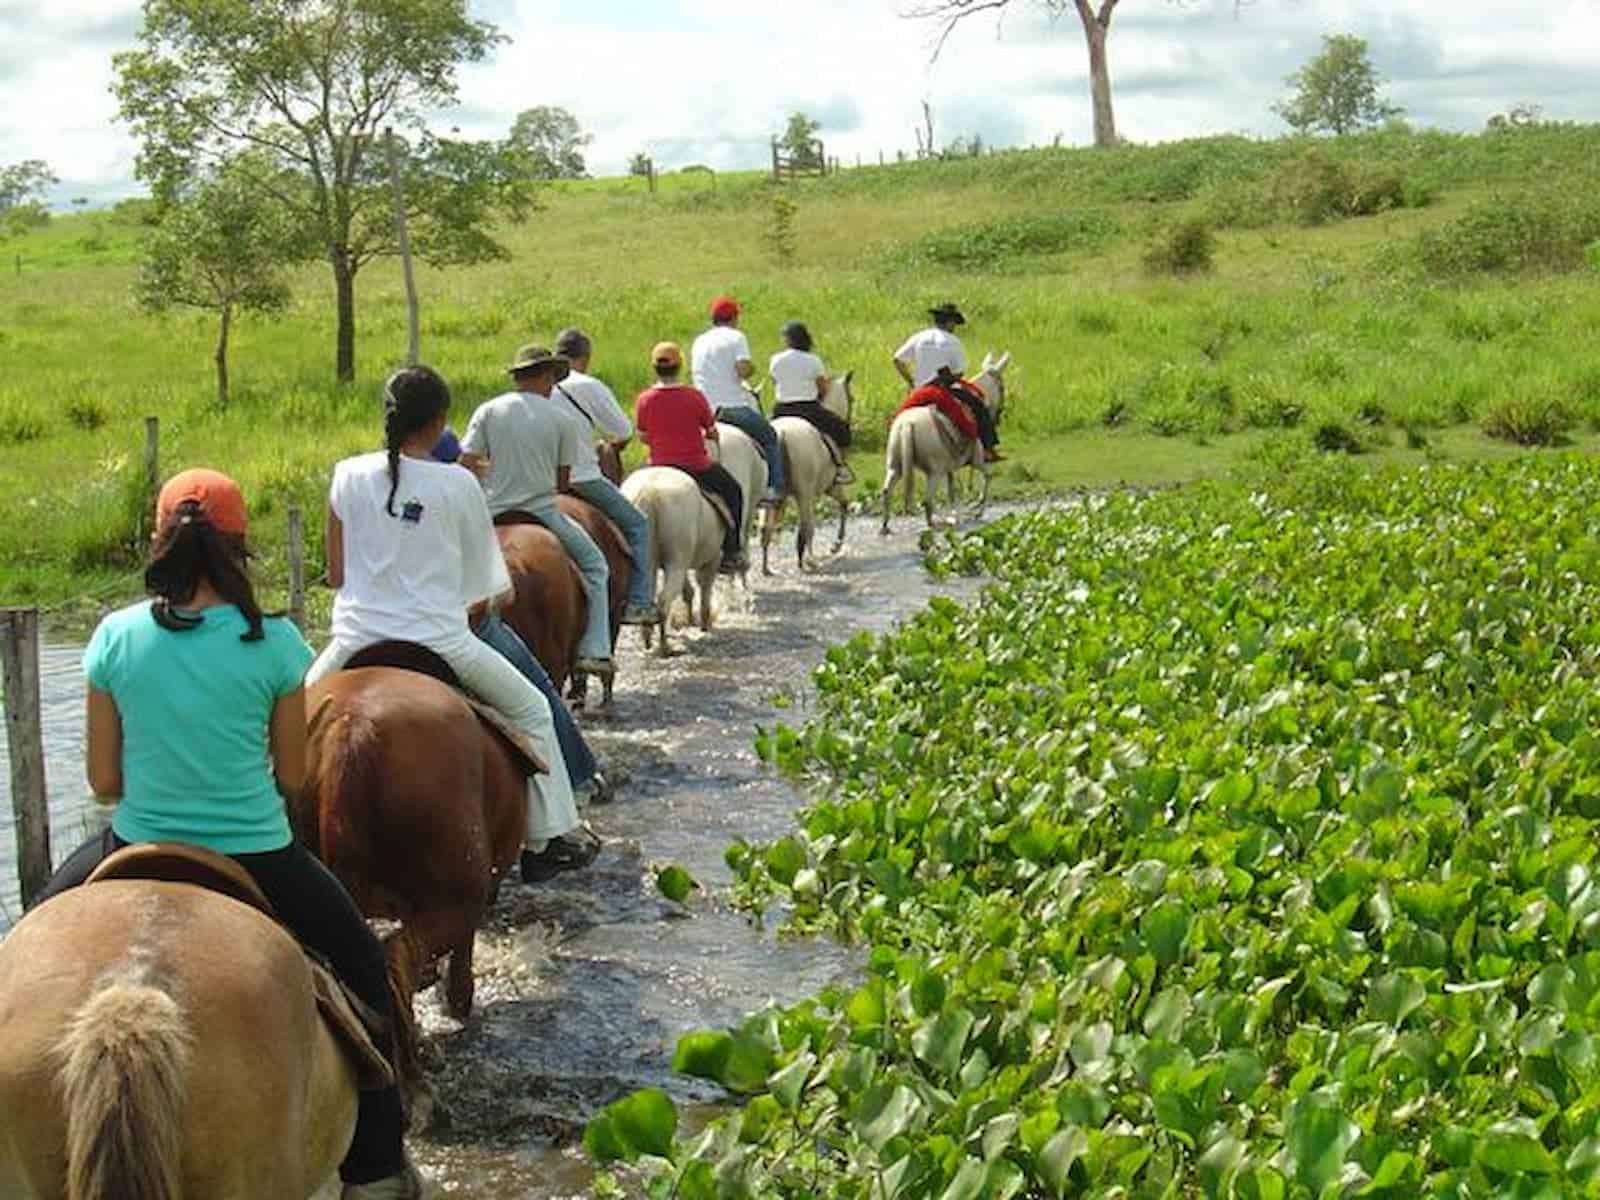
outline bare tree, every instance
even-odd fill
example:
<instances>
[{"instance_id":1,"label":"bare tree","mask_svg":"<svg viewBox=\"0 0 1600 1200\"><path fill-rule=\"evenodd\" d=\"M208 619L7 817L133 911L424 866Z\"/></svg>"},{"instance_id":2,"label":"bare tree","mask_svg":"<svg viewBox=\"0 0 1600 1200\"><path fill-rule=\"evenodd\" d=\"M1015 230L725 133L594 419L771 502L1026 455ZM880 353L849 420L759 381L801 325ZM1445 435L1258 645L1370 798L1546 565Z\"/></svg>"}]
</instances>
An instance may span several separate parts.
<instances>
[{"instance_id":1,"label":"bare tree","mask_svg":"<svg viewBox=\"0 0 1600 1200\"><path fill-rule=\"evenodd\" d=\"M1116 145L1117 137L1107 54L1107 41L1113 15L1121 0L1020 0L1025 4L1041 7L1055 20L1069 10L1075 11L1083 28L1088 53L1095 146ZM950 35L965 19L985 13L994 13L998 22L1012 5L1013 0L924 0L903 11L907 18L933 21L938 29L933 56L937 59ZM1236 18L1241 8L1251 5L1256 0L1232 0ZM1182 5L1190 0L1168 0Z\"/></svg>"}]
</instances>

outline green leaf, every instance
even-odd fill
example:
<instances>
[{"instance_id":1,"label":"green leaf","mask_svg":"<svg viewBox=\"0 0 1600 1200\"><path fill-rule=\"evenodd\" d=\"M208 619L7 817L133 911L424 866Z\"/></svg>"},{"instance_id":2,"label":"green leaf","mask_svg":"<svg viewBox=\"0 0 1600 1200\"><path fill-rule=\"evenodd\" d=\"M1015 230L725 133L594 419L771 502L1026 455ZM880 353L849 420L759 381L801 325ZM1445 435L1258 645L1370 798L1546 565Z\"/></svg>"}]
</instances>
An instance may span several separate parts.
<instances>
[{"instance_id":1,"label":"green leaf","mask_svg":"<svg viewBox=\"0 0 1600 1200\"><path fill-rule=\"evenodd\" d=\"M603 1110L587 1123L583 1137L585 1149L597 1164L603 1165L619 1161L632 1161L637 1157L618 1132L609 1113Z\"/></svg>"},{"instance_id":2,"label":"green leaf","mask_svg":"<svg viewBox=\"0 0 1600 1200\"><path fill-rule=\"evenodd\" d=\"M884 1023L886 1011L882 981L873 980L856 991L847 1004L846 1013L853 1027L859 1030L881 1027Z\"/></svg>"},{"instance_id":3,"label":"green leaf","mask_svg":"<svg viewBox=\"0 0 1600 1200\"><path fill-rule=\"evenodd\" d=\"M675 902L681 903L685 901L691 892L700 886L681 866L671 865L658 871L656 877L657 886L662 895Z\"/></svg>"},{"instance_id":4,"label":"green leaf","mask_svg":"<svg viewBox=\"0 0 1600 1200\"><path fill-rule=\"evenodd\" d=\"M680 1037L675 1047L672 1065L673 1070L680 1073L720 1082L735 1040L729 1033L718 1031L696 1031Z\"/></svg>"},{"instance_id":5,"label":"green leaf","mask_svg":"<svg viewBox=\"0 0 1600 1200\"><path fill-rule=\"evenodd\" d=\"M764 858L768 871L775 880L785 885L792 884L797 874L806 864L806 854L798 841L791 837L784 837L767 848Z\"/></svg>"},{"instance_id":6,"label":"green leaf","mask_svg":"<svg viewBox=\"0 0 1600 1200\"><path fill-rule=\"evenodd\" d=\"M1505 1174L1554 1174L1557 1169L1556 1164L1539 1140L1530 1133L1503 1125L1492 1126L1478 1141L1474 1160L1481 1166Z\"/></svg>"},{"instance_id":7,"label":"green leaf","mask_svg":"<svg viewBox=\"0 0 1600 1200\"><path fill-rule=\"evenodd\" d=\"M1323 1090L1302 1095L1290 1103L1285 1114L1285 1147L1292 1165L1292 1177L1310 1188L1313 1195L1319 1195L1340 1176L1348 1152L1360 1135L1359 1127L1345 1116L1335 1090Z\"/></svg>"},{"instance_id":8,"label":"green leaf","mask_svg":"<svg viewBox=\"0 0 1600 1200\"><path fill-rule=\"evenodd\" d=\"M773 1052L766 1042L748 1033L738 1033L733 1038L717 1080L732 1092L749 1094L764 1090L773 1065Z\"/></svg>"},{"instance_id":9,"label":"green leaf","mask_svg":"<svg viewBox=\"0 0 1600 1200\"><path fill-rule=\"evenodd\" d=\"M857 1127L862 1139L875 1150L881 1150L888 1141L909 1129L918 1117L922 1106L916 1095L903 1085L877 1085L863 1099Z\"/></svg>"},{"instance_id":10,"label":"green leaf","mask_svg":"<svg viewBox=\"0 0 1600 1200\"><path fill-rule=\"evenodd\" d=\"M740 1119L739 1140L750 1145L765 1138L774 1124L782 1115L782 1107L772 1095L760 1095L749 1100L743 1109Z\"/></svg>"},{"instance_id":11,"label":"green leaf","mask_svg":"<svg viewBox=\"0 0 1600 1200\"><path fill-rule=\"evenodd\" d=\"M1073 1124L1064 1127L1047 1142L1039 1156L1039 1172L1057 1197L1067 1194L1072 1166L1087 1153L1089 1146L1087 1134L1081 1129Z\"/></svg>"},{"instance_id":12,"label":"green leaf","mask_svg":"<svg viewBox=\"0 0 1600 1200\"><path fill-rule=\"evenodd\" d=\"M951 1182L941 1194L940 1200L975 1200L983 1194L987 1171L985 1163L971 1158L964 1158Z\"/></svg>"},{"instance_id":13,"label":"green leaf","mask_svg":"<svg viewBox=\"0 0 1600 1200\"><path fill-rule=\"evenodd\" d=\"M913 1005L918 1015L926 1016L941 1010L948 992L943 978L935 972L928 970L921 970L912 986L912 995Z\"/></svg>"},{"instance_id":14,"label":"green leaf","mask_svg":"<svg viewBox=\"0 0 1600 1200\"><path fill-rule=\"evenodd\" d=\"M1191 1002L1188 994L1182 987L1173 987L1165 990L1152 1000L1144 1015L1143 1028L1148 1036L1165 1040L1177 1040L1191 1009Z\"/></svg>"},{"instance_id":15,"label":"green leaf","mask_svg":"<svg viewBox=\"0 0 1600 1200\"><path fill-rule=\"evenodd\" d=\"M671 1099L660 1089L648 1088L638 1091L602 1109L602 1116L609 1118L609 1130L629 1161L642 1154L669 1157L677 1124L677 1112Z\"/></svg>"},{"instance_id":16,"label":"green leaf","mask_svg":"<svg viewBox=\"0 0 1600 1200\"><path fill-rule=\"evenodd\" d=\"M1148 948L1161 966L1170 966L1180 958L1191 918L1188 906L1181 901L1173 899L1158 904L1148 912L1141 923L1141 933Z\"/></svg>"},{"instance_id":17,"label":"green leaf","mask_svg":"<svg viewBox=\"0 0 1600 1200\"><path fill-rule=\"evenodd\" d=\"M1391 972L1376 980L1369 996L1369 1010L1374 1019L1399 1027L1408 1015L1423 1005L1426 999L1426 988L1410 974L1402 972Z\"/></svg>"},{"instance_id":18,"label":"green leaf","mask_svg":"<svg viewBox=\"0 0 1600 1200\"><path fill-rule=\"evenodd\" d=\"M955 1077L959 1071L967 1038L975 1022L975 1016L966 1008L958 1008L924 1022L912 1035L912 1046L917 1057L948 1079Z\"/></svg>"},{"instance_id":19,"label":"green leaf","mask_svg":"<svg viewBox=\"0 0 1600 1200\"><path fill-rule=\"evenodd\" d=\"M702 1159L690 1159L681 1169L676 1185L676 1195L682 1200L717 1200L718 1192L715 1174L712 1164Z\"/></svg>"},{"instance_id":20,"label":"green leaf","mask_svg":"<svg viewBox=\"0 0 1600 1200\"><path fill-rule=\"evenodd\" d=\"M807 1052L796 1057L793 1061L770 1077L768 1084L770 1092L784 1109L792 1111L798 1108L801 1094L817 1060L814 1054Z\"/></svg>"}]
</instances>

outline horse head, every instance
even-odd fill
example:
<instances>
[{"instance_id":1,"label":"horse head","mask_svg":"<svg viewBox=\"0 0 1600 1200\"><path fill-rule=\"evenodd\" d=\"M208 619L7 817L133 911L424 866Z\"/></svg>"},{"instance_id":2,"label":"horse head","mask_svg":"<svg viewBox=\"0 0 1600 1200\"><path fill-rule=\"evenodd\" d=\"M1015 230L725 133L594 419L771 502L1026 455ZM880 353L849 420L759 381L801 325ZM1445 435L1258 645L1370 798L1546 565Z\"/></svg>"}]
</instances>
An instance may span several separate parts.
<instances>
[{"instance_id":1,"label":"horse head","mask_svg":"<svg viewBox=\"0 0 1600 1200\"><path fill-rule=\"evenodd\" d=\"M1006 401L1007 392L1004 375L1013 358L1008 351L996 359L991 352L986 352L978 375L974 381L980 388L997 426L1000 424Z\"/></svg>"},{"instance_id":2,"label":"horse head","mask_svg":"<svg viewBox=\"0 0 1600 1200\"><path fill-rule=\"evenodd\" d=\"M821 402L824 409L842 418L847 424L851 422L853 411L853 393L851 389L851 382L854 373L852 369L844 373L843 377L835 377L830 380L828 390Z\"/></svg>"}]
</instances>

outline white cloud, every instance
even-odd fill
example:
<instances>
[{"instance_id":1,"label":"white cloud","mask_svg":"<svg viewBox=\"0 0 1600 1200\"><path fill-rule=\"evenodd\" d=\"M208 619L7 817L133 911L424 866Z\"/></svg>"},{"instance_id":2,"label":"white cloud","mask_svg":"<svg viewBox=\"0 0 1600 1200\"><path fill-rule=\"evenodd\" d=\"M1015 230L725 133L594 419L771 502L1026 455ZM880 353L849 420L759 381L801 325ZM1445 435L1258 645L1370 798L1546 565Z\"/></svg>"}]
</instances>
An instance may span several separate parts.
<instances>
[{"instance_id":1,"label":"white cloud","mask_svg":"<svg viewBox=\"0 0 1600 1200\"><path fill-rule=\"evenodd\" d=\"M923 97L935 104L939 140L978 133L991 143L1085 142L1090 125L1083 40L1073 17L1051 22L1022 7L1001 26L980 17L956 31L938 64L929 65L930 27L898 18L899 0L811 0L802 6L766 0L585 0L479 0L473 11L497 23L511 40L488 62L462 72L461 106L440 119L476 136L502 136L519 110L541 103L565 106L595 135L588 159L596 172L618 172L635 151L649 149L665 168L699 161L720 168L762 165L768 140L794 108L821 115L829 151L847 162L912 150ZM1124 0L1112 25L1111 64L1119 127L1131 140L1148 141L1218 132L1278 133L1269 105L1284 92L1283 77L1317 51L1321 33L1350 32L1365 36L1394 97L1417 123L1472 129L1514 101L1536 101L1554 118L1597 119L1591 81L1600 61L1600 6L1588 0L1528 5L1520 0L1418 0L1375 7L1369 0L1256 0L1234 20L1232 0ZM0 162L42 156L67 178L58 195L131 193L133 146L108 93L111 52L131 44L139 15L136 0L0 0Z\"/></svg>"}]
</instances>

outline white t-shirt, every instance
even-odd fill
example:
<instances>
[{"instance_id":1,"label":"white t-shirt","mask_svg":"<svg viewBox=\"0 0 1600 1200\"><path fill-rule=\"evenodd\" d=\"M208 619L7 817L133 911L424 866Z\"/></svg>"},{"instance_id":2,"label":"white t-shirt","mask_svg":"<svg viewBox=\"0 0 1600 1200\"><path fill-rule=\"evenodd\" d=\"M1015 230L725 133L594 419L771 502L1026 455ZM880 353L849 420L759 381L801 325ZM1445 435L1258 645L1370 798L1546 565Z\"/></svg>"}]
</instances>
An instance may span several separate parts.
<instances>
[{"instance_id":1,"label":"white t-shirt","mask_svg":"<svg viewBox=\"0 0 1600 1200\"><path fill-rule=\"evenodd\" d=\"M632 423L622 410L610 388L600 380L584 373L573 371L556 388L553 398L559 406L563 405L577 420L581 441L578 459L573 465L572 480L577 483L602 478L593 443L599 438L615 442L625 441L633 435Z\"/></svg>"},{"instance_id":2,"label":"white t-shirt","mask_svg":"<svg viewBox=\"0 0 1600 1200\"><path fill-rule=\"evenodd\" d=\"M913 387L925 386L936 378L941 367L948 367L959 379L966 371L966 357L960 340L952 334L935 326L923 330L911 336L894 355L895 360L911 364Z\"/></svg>"},{"instance_id":3,"label":"white t-shirt","mask_svg":"<svg viewBox=\"0 0 1600 1200\"><path fill-rule=\"evenodd\" d=\"M748 341L742 332L731 326L715 326L696 337L691 350L691 361L694 384L707 398L713 408L751 405L751 397L742 385L736 366L739 361L752 361Z\"/></svg>"},{"instance_id":4,"label":"white t-shirt","mask_svg":"<svg viewBox=\"0 0 1600 1200\"><path fill-rule=\"evenodd\" d=\"M545 397L533 393L507 392L479 406L461 439L462 451L489 458L492 469L482 485L490 512L496 515L511 510L534 512L555 507L558 468L563 465L575 467L585 439L579 435L577 414L568 415L571 407L559 396Z\"/></svg>"},{"instance_id":5,"label":"white t-shirt","mask_svg":"<svg viewBox=\"0 0 1600 1200\"><path fill-rule=\"evenodd\" d=\"M328 503L343 527L344 580L334 599L331 632L336 640L357 647L388 639L403 639L436 646L468 636L467 608L510 590L511 583L483 494L472 474L459 466L401 456L392 517L385 508L391 484L386 453L379 451L339 461L335 468Z\"/></svg>"},{"instance_id":6,"label":"white t-shirt","mask_svg":"<svg viewBox=\"0 0 1600 1200\"><path fill-rule=\"evenodd\" d=\"M775 385L775 403L783 403L819 400L816 379L826 373L821 358L813 353L790 348L776 354L770 359L769 372Z\"/></svg>"}]
</instances>

